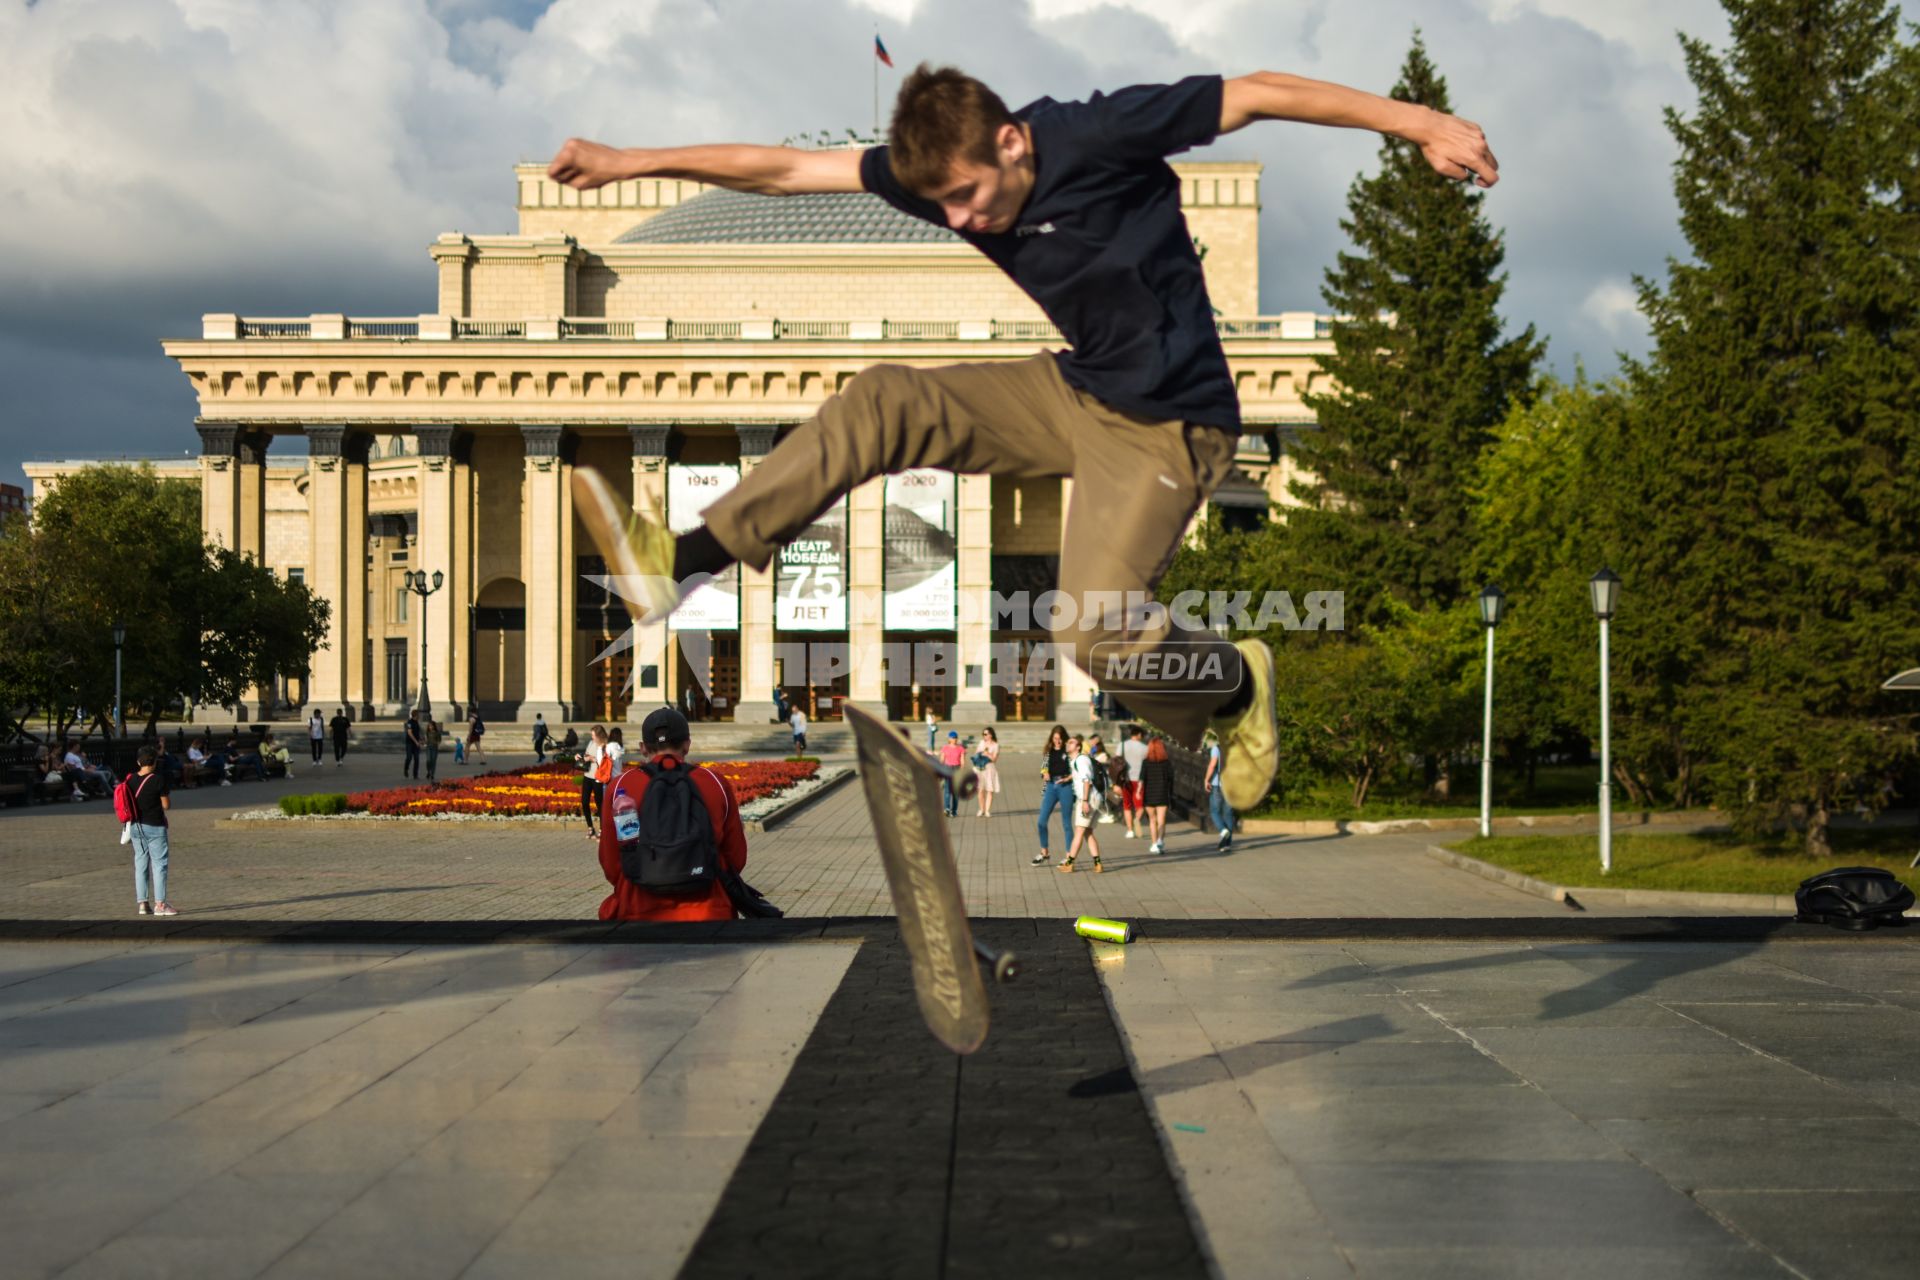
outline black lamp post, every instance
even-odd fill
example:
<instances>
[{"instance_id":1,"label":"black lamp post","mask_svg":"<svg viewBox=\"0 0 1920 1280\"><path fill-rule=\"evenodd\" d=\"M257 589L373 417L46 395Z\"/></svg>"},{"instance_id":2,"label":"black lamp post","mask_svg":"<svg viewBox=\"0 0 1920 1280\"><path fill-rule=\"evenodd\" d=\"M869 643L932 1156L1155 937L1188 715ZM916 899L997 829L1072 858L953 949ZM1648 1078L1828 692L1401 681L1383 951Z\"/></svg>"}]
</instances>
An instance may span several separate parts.
<instances>
[{"instance_id":1,"label":"black lamp post","mask_svg":"<svg viewBox=\"0 0 1920 1280\"><path fill-rule=\"evenodd\" d=\"M427 599L443 586L444 572L437 570L433 571L429 586L429 576L425 570L416 571L408 570L404 575L405 588L418 596L420 600L422 638L421 647L421 670L416 709L423 719L429 719L431 711L427 670L428 630L427 621Z\"/></svg>"},{"instance_id":2,"label":"black lamp post","mask_svg":"<svg viewBox=\"0 0 1920 1280\"><path fill-rule=\"evenodd\" d=\"M123 738L125 734L122 694L122 655L127 629L124 622L116 619L112 626L112 634L116 652L116 675L114 707L114 720L117 735Z\"/></svg>"}]
</instances>

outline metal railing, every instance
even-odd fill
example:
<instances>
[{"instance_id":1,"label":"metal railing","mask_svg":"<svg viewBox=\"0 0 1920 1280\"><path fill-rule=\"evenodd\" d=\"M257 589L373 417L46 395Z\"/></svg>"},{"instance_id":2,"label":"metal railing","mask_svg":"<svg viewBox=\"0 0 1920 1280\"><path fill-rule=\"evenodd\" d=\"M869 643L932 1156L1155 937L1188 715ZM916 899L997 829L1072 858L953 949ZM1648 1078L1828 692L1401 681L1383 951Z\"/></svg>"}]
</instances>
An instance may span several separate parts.
<instances>
[{"instance_id":1,"label":"metal railing","mask_svg":"<svg viewBox=\"0 0 1920 1280\"><path fill-rule=\"evenodd\" d=\"M560 337L565 338L632 339L635 332L635 321L629 320L563 318L560 322Z\"/></svg>"},{"instance_id":2,"label":"metal railing","mask_svg":"<svg viewBox=\"0 0 1920 1280\"><path fill-rule=\"evenodd\" d=\"M252 318L240 320L239 333L242 338L273 339L303 339L311 336L311 322L307 320Z\"/></svg>"},{"instance_id":3,"label":"metal railing","mask_svg":"<svg viewBox=\"0 0 1920 1280\"><path fill-rule=\"evenodd\" d=\"M351 339L414 339L419 337L419 320L359 320L349 319L347 326L347 336Z\"/></svg>"},{"instance_id":4,"label":"metal railing","mask_svg":"<svg viewBox=\"0 0 1920 1280\"><path fill-rule=\"evenodd\" d=\"M454 337L497 338L524 338L526 333L526 321L498 320L472 320L455 318L454 323Z\"/></svg>"}]
</instances>

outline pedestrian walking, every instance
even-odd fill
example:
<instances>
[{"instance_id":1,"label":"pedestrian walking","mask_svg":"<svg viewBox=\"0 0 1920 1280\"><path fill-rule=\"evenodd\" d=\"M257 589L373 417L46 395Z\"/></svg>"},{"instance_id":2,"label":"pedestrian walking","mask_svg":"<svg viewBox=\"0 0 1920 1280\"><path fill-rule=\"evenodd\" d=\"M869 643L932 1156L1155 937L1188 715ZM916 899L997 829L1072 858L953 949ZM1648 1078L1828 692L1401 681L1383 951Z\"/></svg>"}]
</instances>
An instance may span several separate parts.
<instances>
[{"instance_id":1,"label":"pedestrian walking","mask_svg":"<svg viewBox=\"0 0 1920 1280\"><path fill-rule=\"evenodd\" d=\"M1083 751L1092 759L1099 812L1098 821L1104 824L1113 824L1116 820L1111 801L1115 784L1113 778L1115 762L1098 733L1089 733Z\"/></svg>"},{"instance_id":2,"label":"pedestrian walking","mask_svg":"<svg viewBox=\"0 0 1920 1280\"><path fill-rule=\"evenodd\" d=\"M437 780L437 760L444 734L443 723L430 717L425 728L426 779L430 781Z\"/></svg>"},{"instance_id":3,"label":"pedestrian walking","mask_svg":"<svg viewBox=\"0 0 1920 1280\"><path fill-rule=\"evenodd\" d=\"M943 765L957 769L965 762L965 751L957 731L949 731L945 744L940 748L939 759ZM951 818L958 816L958 801L950 775L942 778L944 806L946 815Z\"/></svg>"},{"instance_id":4,"label":"pedestrian walking","mask_svg":"<svg viewBox=\"0 0 1920 1280\"><path fill-rule=\"evenodd\" d=\"M630 754L624 740L624 729L618 725L608 728L608 750L611 756L609 783L613 782L633 764Z\"/></svg>"},{"instance_id":5,"label":"pedestrian walking","mask_svg":"<svg viewBox=\"0 0 1920 1280\"><path fill-rule=\"evenodd\" d=\"M421 757L424 745L424 734L417 708L410 709L403 730L404 747L403 776L417 779L420 774Z\"/></svg>"},{"instance_id":6,"label":"pedestrian walking","mask_svg":"<svg viewBox=\"0 0 1920 1280\"><path fill-rule=\"evenodd\" d=\"M790 721L795 757L803 754L807 748L808 719L803 708L795 703L790 716Z\"/></svg>"},{"instance_id":7,"label":"pedestrian walking","mask_svg":"<svg viewBox=\"0 0 1920 1280\"><path fill-rule=\"evenodd\" d=\"M533 746L536 753L537 763L544 764L545 751L550 740L550 734L542 713L537 713L532 730Z\"/></svg>"},{"instance_id":8,"label":"pedestrian walking","mask_svg":"<svg viewBox=\"0 0 1920 1280\"><path fill-rule=\"evenodd\" d=\"M599 776L600 768L608 739L604 726L596 724L591 728L582 757L581 796L581 811L587 825L590 838L597 838L595 815L600 809L601 794Z\"/></svg>"},{"instance_id":9,"label":"pedestrian walking","mask_svg":"<svg viewBox=\"0 0 1920 1280\"><path fill-rule=\"evenodd\" d=\"M486 727L476 708L472 710L468 721L466 743L466 756L470 762L477 757L479 763L487 763L482 744L482 740L486 731Z\"/></svg>"},{"instance_id":10,"label":"pedestrian walking","mask_svg":"<svg viewBox=\"0 0 1920 1280\"><path fill-rule=\"evenodd\" d=\"M1030 865L1047 865L1051 863L1047 825L1049 817L1057 807L1060 812L1063 845L1072 845L1072 814L1071 758L1067 749L1068 736L1064 726L1056 724L1050 732L1041 773L1041 796L1037 826L1039 845L1039 853L1030 861Z\"/></svg>"},{"instance_id":11,"label":"pedestrian walking","mask_svg":"<svg viewBox=\"0 0 1920 1280\"><path fill-rule=\"evenodd\" d=\"M1147 757L1147 747L1141 725L1134 724L1127 726L1119 754L1119 766L1125 772L1119 783L1121 790L1121 809L1127 828L1126 839L1135 839L1138 835L1137 824L1143 808L1142 795L1142 768Z\"/></svg>"},{"instance_id":12,"label":"pedestrian walking","mask_svg":"<svg viewBox=\"0 0 1920 1280\"><path fill-rule=\"evenodd\" d=\"M308 725L308 733L312 763L316 766L322 764L326 735L326 727L321 711L316 707L311 714Z\"/></svg>"},{"instance_id":13,"label":"pedestrian walking","mask_svg":"<svg viewBox=\"0 0 1920 1280\"><path fill-rule=\"evenodd\" d=\"M347 751L352 722L347 717L345 708L342 706L330 722L334 757L337 767L342 767Z\"/></svg>"},{"instance_id":14,"label":"pedestrian walking","mask_svg":"<svg viewBox=\"0 0 1920 1280\"><path fill-rule=\"evenodd\" d=\"M1146 815L1150 840L1149 853L1163 855L1167 815L1172 793L1172 767L1169 753L1164 739L1156 734L1146 745L1146 753L1142 764L1140 781L1142 806Z\"/></svg>"},{"instance_id":15,"label":"pedestrian walking","mask_svg":"<svg viewBox=\"0 0 1920 1280\"><path fill-rule=\"evenodd\" d=\"M1222 787L1222 749L1217 739L1208 738L1208 761L1203 785L1207 792L1209 817L1219 832L1217 847L1221 852L1231 849L1236 816L1227 800Z\"/></svg>"},{"instance_id":16,"label":"pedestrian walking","mask_svg":"<svg viewBox=\"0 0 1920 1280\"><path fill-rule=\"evenodd\" d=\"M137 915L172 916L179 914L167 898L170 852L169 827L170 793L166 776L156 768L157 752L152 745L143 745L136 754L138 772L126 781L128 806L131 814L128 829L133 850Z\"/></svg>"},{"instance_id":17,"label":"pedestrian walking","mask_svg":"<svg viewBox=\"0 0 1920 1280\"><path fill-rule=\"evenodd\" d=\"M934 710L930 706L925 712L925 722L927 730L928 744L927 749L929 753L936 751L938 724L938 719Z\"/></svg>"},{"instance_id":18,"label":"pedestrian walking","mask_svg":"<svg viewBox=\"0 0 1920 1280\"><path fill-rule=\"evenodd\" d=\"M1000 781L997 769L997 760L1000 748L995 731L990 727L984 728L974 758L978 787L976 794L978 805L977 817L991 818L994 797L1000 792Z\"/></svg>"},{"instance_id":19,"label":"pedestrian walking","mask_svg":"<svg viewBox=\"0 0 1920 1280\"><path fill-rule=\"evenodd\" d=\"M1071 776L1074 835L1066 857L1058 868L1061 873L1069 874L1074 871L1076 859L1083 847L1091 853L1094 873L1103 872L1103 867L1094 826L1103 802L1097 787L1093 757L1085 751L1083 740L1076 735L1067 740L1072 772Z\"/></svg>"}]
</instances>

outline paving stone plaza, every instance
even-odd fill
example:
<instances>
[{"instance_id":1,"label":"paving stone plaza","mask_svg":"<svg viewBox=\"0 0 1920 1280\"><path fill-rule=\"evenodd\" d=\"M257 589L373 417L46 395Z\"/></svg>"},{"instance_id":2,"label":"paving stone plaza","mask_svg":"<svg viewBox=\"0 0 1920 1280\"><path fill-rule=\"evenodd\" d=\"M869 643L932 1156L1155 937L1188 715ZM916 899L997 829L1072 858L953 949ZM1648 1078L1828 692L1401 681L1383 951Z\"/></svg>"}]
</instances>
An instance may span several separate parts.
<instances>
[{"instance_id":1,"label":"paving stone plaza","mask_svg":"<svg viewBox=\"0 0 1920 1280\"><path fill-rule=\"evenodd\" d=\"M11 1276L1338 1276L1911 1276L1907 1222L1920 1174L1920 949L1903 932L1854 938L1769 917L1579 914L1423 857L1427 836L1245 837L1229 855L1184 826L1158 859L1104 826L1108 871L1098 876L1030 868L1036 800L1028 760L1009 753L999 816L953 822L964 884L982 936L1026 958L1020 982L997 990L987 1047L965 1060L942 1051L921 1027L857 786L754 838L748 876L789 918L713 926L601 925L593 916L604 887L583 827L528 823L245 822L230 817L285 792L397 782L398 757L363 754L315 779L181 793L174 811L173 920L137 919L113 817L99 802L0 813L0 1275ZM1086 944L1069 926L1083 911L1136 921L1134 945Z\"/></svg>"}]
</instances>

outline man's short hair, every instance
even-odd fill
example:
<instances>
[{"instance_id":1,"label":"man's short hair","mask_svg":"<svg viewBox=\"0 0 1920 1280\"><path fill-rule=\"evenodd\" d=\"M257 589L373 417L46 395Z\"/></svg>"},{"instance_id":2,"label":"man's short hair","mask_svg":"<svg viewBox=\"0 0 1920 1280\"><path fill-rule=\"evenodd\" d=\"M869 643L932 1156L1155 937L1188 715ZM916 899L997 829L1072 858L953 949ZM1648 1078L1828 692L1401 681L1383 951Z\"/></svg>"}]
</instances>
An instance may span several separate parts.
<instances>
[{"instance_id":1,"label":"man's short hair","mask_svg":"<svg viewBox=\"0 0 1920 1280\"><path fill-rule=\"evenodd\" d=\"M947 183L953 163L963 160L989 165L997 163L997 134L1003 125L1017 123L1002 99L983 83L953 67L933 67L923 62L907 76L898 93L888 135L889 157L895 178L910 191L925 194Z\"/></svg>"},{"instance_id":2,"label":"man's short hair","mask_svg":"<svg viewBox=\"0 0 1920 1280\"><path fill-rule=\"evenodd\" d=\"M143 767L153 766L157 757L155 749L150 745L146 745L139 748L136 757L138 764Z\"/></svg>"}]
</instances>

